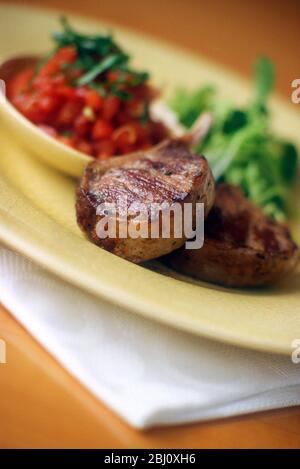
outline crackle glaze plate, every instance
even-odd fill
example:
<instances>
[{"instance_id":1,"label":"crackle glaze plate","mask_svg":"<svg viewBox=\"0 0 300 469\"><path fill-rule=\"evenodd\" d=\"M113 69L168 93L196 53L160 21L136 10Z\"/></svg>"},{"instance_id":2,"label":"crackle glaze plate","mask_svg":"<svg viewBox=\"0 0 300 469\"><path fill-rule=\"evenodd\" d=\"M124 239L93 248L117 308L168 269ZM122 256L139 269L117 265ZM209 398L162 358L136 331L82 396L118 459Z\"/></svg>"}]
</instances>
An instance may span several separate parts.
<instances>
[{"instance_id":1,"label":"crackle glaze plate","mask_svg":"<svg viewBox=\"0 0 300 469\"><path fill-rule=\"evenodd\" d=\"M87 241L76 225L74 206L74 190L76 182L51 168L22 147L18 142L18 127L14 131L6 129L0 118L1 157L0 162L0 240L80 288L123 306L127 309L185 331L222 341L259 350L288 354L293 340L300 337L300 269L292 276L273 288L258 290L231 290L195 281L176 274L164 268L157 262L144 266L135 265L98 248ZM135 64L151 71L156 84L165 88L167 94L178 85L183 84L190 87L209 82L214 83L220 88L222 95L243 101L249 96L250 84L227 70L182 50L159 41L113 25L94 23L85 19L71 16L74 25L90 31L96 31L100 27L113 29L117 38L134 57ZM58 13L11 5L0 5L0 60L19 54L39 54L45 52L49 46L49 33L57 28ZM300 145L300 113L293 105L274 98L272 105L274 120L274 128ZM294 232L299 241L300 226L294 225Z\"/></svg>"}]
</instances>

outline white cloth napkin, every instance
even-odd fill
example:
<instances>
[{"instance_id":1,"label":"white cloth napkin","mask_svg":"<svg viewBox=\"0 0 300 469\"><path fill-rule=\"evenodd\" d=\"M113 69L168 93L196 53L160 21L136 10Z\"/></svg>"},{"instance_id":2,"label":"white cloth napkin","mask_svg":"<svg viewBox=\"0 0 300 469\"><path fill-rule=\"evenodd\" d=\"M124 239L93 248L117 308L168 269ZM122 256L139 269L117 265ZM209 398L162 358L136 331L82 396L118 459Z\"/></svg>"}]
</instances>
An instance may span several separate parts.
<instances>
[{"instance_id":1,"label":"white cloth napkin","mask_svg":"<svg viewBox=\"0 0 300 469\"><path fill-rule=\"evenodd\" d=\"M300 365L293 364L290 358L244 350L190 335L148 320L114 306L78 289L47 272L23 257L0 247L0 300L42 345L71 373L92 392L132 425L138 428L145 428L154 425L196 421L300 404Z\"/></svg>"}]
</instances>

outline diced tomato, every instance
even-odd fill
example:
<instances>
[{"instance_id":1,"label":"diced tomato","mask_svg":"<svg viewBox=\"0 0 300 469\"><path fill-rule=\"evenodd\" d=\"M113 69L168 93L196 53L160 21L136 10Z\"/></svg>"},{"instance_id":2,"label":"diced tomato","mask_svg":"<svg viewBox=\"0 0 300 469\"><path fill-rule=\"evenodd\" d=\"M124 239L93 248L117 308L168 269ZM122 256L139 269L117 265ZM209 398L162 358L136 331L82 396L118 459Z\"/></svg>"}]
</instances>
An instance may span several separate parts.
<instances>
[{"instance_id":1,"label":"diced tomato","mask_svg":"<svg viewBox=\"0 0 300 469\"><path fill-rule=\"evenodd\" d=\"M109 121L113 119L113 118L118 112L120 108L121 103L119 98L115 96L108 96L104 101L103 106L102 115L104 119L105 120Z\"/></svg>"},{"instance_id":2,"label":"diced tomato","mask_svg":"<svg viewBox=\"0 0 300 469\"><path fill-rule=\"evenodd\" d=\"M81 112L82 108L82 102L79 100L74 100L72 101L66 101L65 103L60 110L57 117L57 124L60 126L70 126L74 123L76 118L78 117Z\"/></svg>"},{"instance_id":3,"label":"diced tomato","mask_svg":"<svg viewBox=\"0 0 300 469\"><path fill-rule=\"evenodd\" d=\"M27 68L16 75L11 79L8 81L6 90L8 98L11 99L21 93L25 91L28 87L28 83L31 79L33 75L33 69L31 68Z\"/></svg>"},{"instance_id":4,"label":"diced tomato","mask_svg":"<svg viewBox=\"0 0 300 469\"><path fill-rule=\"evenodd\" d=\"M72 46L66 46L61 48L57 51L57 52L55 56L62 64L68 64L72 63L76 60L77 54L76 48Z\"/></svg>"},{"instance_id":5,"label":"diced tomato","mask_svg":"<svg viewBox=\"0 0 300 469\"><path fill-rule=\"evenodd\" d=\"M137 140L139 143L143 143L144 142L149 141L150 137L150 130L148 125L142 125L142 124L138 122L135 122L131 124L134 126L137 136Z\"/></svg>"},{"instance_id":6,"label":"diced tomato","mask_svg":"<svg viewBox=\"0 0 300 469\"><path fill-rule=\"evenodd\" d=\"M46 94L47 93L53 93L55 86L52 79L50 77L46 76L39 76L39 75L34 78L32 82L32 86L34 90L34 92L38 92L38 93L42 92Z\"/></svg>"},{"instance_id":7,"label":"diced tomato","mask_svg":"<svg viewBox=\"0 0 300 469\"><path fill-rule=\"evenodd\" d=\"M27 91L27 93L20 94L13 98L12 102L21 113L35 124L45 123L46 117L46 113L40 109L38 96L34 95L30 95Z\"/></svg>"},{"instance_id":8,"label":"diced tomato","mask_svg":"<svg viewBox=\"0 0 300 469\"><path fill-rule=\"evenodd\" d=\"M48 114L53 112L59 107L60 103L59 99L54 95L55 96L47 94L39 97L38 104L39 109L44 112Z\"/></svg>"},{"instance_id":9,"label":"diced tomato","mask_svg":"<svg viewBox=\"0 0 300 469\"><path fill-rule=\"evenodd\" d=\"M81 76L84 71L83 69L75 68L73 69L71 69L67 70L67 74L66 72L69 81L75 80Z\"/></svg>"},{"instance_id":10,"label":"diced tomato","mask_svg":"<svg viewBox=\"0 0 300 469\"><path fill-rule=\"evenodd\" d=\"M109 72L108 70L106 77L109 82L113 82L117 81L120 77L121 74L120 71L116 70L110 70Z\"/></svg>"},{"instance_id":11,"label":"diced tomato","mask_svg":"<svg viewBox=\"0 0 300 469\"><path fill-rule=\"evenodd\" d=\"M115 155L120 155L140 149L146 149L165 138L168 133L164 125L152 121L145 112L146 108L155 95L151 87L145 83L135 86L130 81L134 76L122 70L110 70L95 79L93 85L100 84L107 94L103 98L98 91L89 85L75 86L77 78L88 71L76 67L67 67L77 61L77 50L75 46L67 46L58 49L54 55L46 61L39 71L34 68L27 68L17 74L8 81L7 88L8 97L15 107L26 117L44 132L71 147L101 159L105 159ZM132 96L124 99L113 94L113 86L117 86L119 91L127 92ZM92 60L98 60L97 56L91 55ZM141 123L142 116L145 123Z\"/></svg>"},{"instance_id":12,"label":"diced tomato","mask_svg":"<svg viewBox=\"0 0 300 469\"><path fill-rule=\"evenodd\" d=\"M104 160L114 155L115 153L115 147L112 141L110 140L103 140L101 141L96 143L94 146L96 154L96 157L102 160Z\"/></svg>"},{"instance_id":13,"label":"diced tomato","mask_svg":"<svg viewBox=\"0 0 300 469\"><path fill-rule=\"evenodd\" d=\"M65 46L67 47L60 48L54 56L52 57L44 64L39 73L40 76L47 76L56 74L61 71L61 66L65 64L70 64L75 61L77 56L77 52L75 48L71 46Z\"/></svg>"},{"instance_id":14,"label":"diced tomato","mask_svg":"<svg viewBox=\"0 0 300 469\"><path fill-rule=\"evenodd\" d=\"M65 76L61 73L57 75L56 75L53 77L51 77L51 81L56 88L56 86L58 87L67 85L67 81L66 76Z\"/></svg>"},{"instance_id":15,"label":"diced tomato","mask_svg":"<svg viewBox=\"0 0 300 469\"><path fill-rule=\"evenodd\" d=\"M48 76L42 76L38 75L34 78L32 83L33 87L36 91L47 93L53 92L53 91L58 89L59 87L67 85L66 84L66 80L64 76L60 74L52 77Z\"/></svg>"},{"instance_id":16,"label":"diced tomato","mask_svg":"<svg viewBox=\"0 0 300 469\"><path fill-rule=\"evenodd\" d=\"M67 99L74 99L76 96L75 88L73 88L69 86L60 86L55 89L55 93L59 96L63 97Z\"/></svg>"},{"instance_id":17,"label":"diced tomato","mask_svg":"<svg viewBox=\"0 0 300 469\"><path fill-rule=\"evenodd\" d=\"M87 90L85 95L85 99L86 105L90 107L94 110L96 111L100 110L103 106L103 99L100 95L96 90Z\"/></svg>"},{"instance_id":18,"label":"diced tomato","mask_svg":"<svg viewBox=\"0 0 300 469\"><path fill-rule=\"evenodd\" d=\"M59 61L57 61L55 57L54 57L45 64L42 67L39 74L42 77L53 75L58 73L59 71L60 73L60 65Z\"/></svg>"},{"instance_id":19,"label":"diced tomato","mask_svg":"<svg viewBox=\"0 0 300 469\"><path fill-rule=\"evenodd\" d=\"M113 134L112 138L117 148L122 151L135 144L135 143L137 139L137 134L135 129L133 125L128 124L121 127L120 127L113 132Z\"/></svg>"},{"instance_id":20,"label":"diced tomato","mask_svg":"<svg viewBox=\"0 0 300 469\"><path fill-rule=\"evenodd\" d=\"M103 119L98 119L93 126L92 133L92 138L95 140L106 139L110 137L113 131L113 127L106 121Z\"/></svg>"},{"instance_id":21,"label":"diced tomato","mask_svg":"<svg viewBox=\"0 0 300 469\"><path fill-rule=\"evenodd\" d=\"M140 99L133 99L129 101L127 105L128 115L132 118L140 118L145 112L145 107L146 105L144 101Z\"/></svg>"},{"instance_id":22,"label":"diced tomato","mask_svg":"<svg viewBox=\"0 0 300 469\"><path fill-rule=\"evenodd\" d=\"M116 116L115 115L114 121L117 127L127 124L129 119L128 120L128 115L126 111L127 110L121 109L123 110L120 110Z\"/></svg>"},{"instance_id":23,"label":"diced tomato","mask_svg":"<svg viewBox=\"0 0 300 469\"><path fill-rule=\"evenodd\" d=\"M81 140L76 141L75 145L77 150L78 150L84 153L91 155L93 155L93 149L92 144L85 140L81 139Z\"/></svg>"},{"instance_id":24,"label":"diced tomato","mask_svg":"<svg viewBox=\"0 0 300 469\"><path fill-rule=\"evenodd\" d=\"M75 93L76 97L80 98L85 99L85 96L87 92L88 91L86 87L82 86L80 86L75 88Z\"/></svg>"},{"instance_id":25,"label":"diced tomato","mask_svg":"<svg viewBox=\"0 0 300 469\"><path fill-rule=\"evenodd\" d=\"M91 122L82 114L80 114L76 119L74 123L74 129L77 135L81 137L85 137L90 131L91 127Z\"/></svg>"}]
</instances>

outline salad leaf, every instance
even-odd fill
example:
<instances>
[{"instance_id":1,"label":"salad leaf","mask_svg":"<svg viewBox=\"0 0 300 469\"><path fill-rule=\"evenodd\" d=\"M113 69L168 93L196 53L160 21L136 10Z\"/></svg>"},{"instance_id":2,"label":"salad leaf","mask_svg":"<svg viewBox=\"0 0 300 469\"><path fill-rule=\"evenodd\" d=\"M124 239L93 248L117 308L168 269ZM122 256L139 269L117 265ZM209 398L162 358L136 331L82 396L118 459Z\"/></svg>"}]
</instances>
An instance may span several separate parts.
<instances>
[{"instance_id":1,"label":"salad leaf","mask_svg":"<svg viewBox=\"0 0 300 469\"><path fill-rule=\"evenodd\" d=\"M255 88L256 90L255 101L254 101L256 105L264 106L266 103L266 101L274 86L275 80L274 66L272 62L266 57L259 57L255 64Z\"/></svg>"},{"instance_id":2,"label":"salad leaf","mask_svg":"<svg viewBox=\"0 0 300 469\"><path fill-rule=\"evenodd\" d=\"M217 181L224 181L241 187L246 195L254 202L262 207L266 214L282 221L286 219L290 212L293 189L298 167L298 153L294 144L275 135L270 128L270 118L268 108L268 98L274 86L275 77L274 66L267 57L259 57L255 65L253 97L245 108L238 108L233 103L227 102L218 98L217 90L211 86L205 86L193 91L178 89L169 104L177 114L179 120L185 127L190 128L202 112L207 111L212 112L214 123L207 137L195 150L200 154L204 154L207 158Z\"/></svg>"},{"instance_id":3,"label":"salad leaf","mask_svg":"<svg viewBox=\"0 0 300 469\"><path fill-rule=\"evenodd\" d=\"M183 88L178 89L176 93L170 103L171 108L177 113L182 124L188 128L190 128L196 120L200 113L206 110L211 109L213 100L215 97L215 89L211 86L206 86L198 89L193 92L188 91Z\"/></svg>"},{"instance_id":4,"label":"salad leaf","mask_svg":"<svg viewBox=\"0 0 300 469\"><path fill-rule=\"evenodd\" d=\"M226 117L224 121L223 128L223 132L226 134L230 134L246 126L248 122L248 117L246 112L238 109L233 109Z\"/></svg>"}]
</instances>

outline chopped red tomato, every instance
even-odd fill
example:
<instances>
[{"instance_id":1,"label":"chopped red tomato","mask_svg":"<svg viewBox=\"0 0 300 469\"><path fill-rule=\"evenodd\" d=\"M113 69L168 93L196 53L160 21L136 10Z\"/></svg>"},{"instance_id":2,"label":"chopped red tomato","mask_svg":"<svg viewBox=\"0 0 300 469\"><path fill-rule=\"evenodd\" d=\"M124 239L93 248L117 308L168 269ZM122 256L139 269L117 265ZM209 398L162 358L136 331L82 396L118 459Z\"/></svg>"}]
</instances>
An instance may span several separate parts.
<instances>
[{"instance_id":1,"label":"chopped red tomato","mask_svg":"<svg viewBox=\"0 0 300 469\"><path fill-rule=\"evenodd\" d=\"M56 122L59 127L71 127L75 124L76 119L81 113L83 105L81 101L76 99L77 100L71 100L65 101L60 109L58 114L56 118Z\"/></svg>"},{"instance_id":2,"label":"chopped red tomato","mask_svg":"<svg viewBox=\"0 0 300 469\"><path fill-rule=\"evenodd\" d=\"M54 54L37 67L26 68L10 79L7 85L8 98L19 111L48 135L71 147L100 159L105 159L115 155L122 155L132 151L148 148L168 135L166 128L161 124L153 122L149 116L148 105L157 94L147 83L144 74L139 74L125 67L119 69L115 64L99 76L89 78L90 70L86 64L92 63L91 70L104 58L96 56L99 52L87 49L84 62L82 58L82 48L79 54L77 50L78 44L68 46L59 46ZM85 46L91 47L95 37L84 43L84 36L80 36Z\"/></svg>"},{"instance_id":3,"label":"chopped red tomato","mask_svg":"<svg viewBox=\"0 0 300 469\"><path fill-rule=\"evenodd\" d=\"M91 123L82 113L75 119L74 124L74 129L76 134L81 137L85 137L89 135L91 128Z\"/></svg>"},{"instance_id":4,"label":"chopped red tomato","mask_svg":"<svg viewBox=\"0 0 300 469\"><path fill-rule=\"evenodd\" d=\"M12 99L17 96L24 92L28 86L28 83L32 78L34 70L31 68L24 70L20 72L10 80L8 81L7 88L7 95L9 99Z\"/></svg>"},{"instance_id":5,"label":"chopped red tomato","mask_svg":"<svg viewBox=\"0 0 300 469\"><path fill-rule=\"evenodd\" d=\"M58 50L58 52L45 63L41 68L39 74L41 76L45 76L54 75L61 72L61 68L67 64L72 64L76 60L77 54L76 49L72 46L67 46Z\"/></svg>"},{"instance_id":6,"label":"chopped red tomato","mask_svg":"<svg viewBox=\"0 0 300 469\"><path fill-rule=\"evenodd\" d=\"M107 159L117 153L114 145L112 141L110 140L102 140L95 144L96 153L96 157L102 160L103 160Z\"/></svg>"},{"instance_id":7,"label":"chopped red tomato","mask_svg":"<svg viewBox=\"0 0 300 469\"><path fill-rule=\"evenodd\" d=\"M104 100L102 114L104 119L108 121L111 121L116 115L120 109L120 107L121 103L119 98L115 96L109 96Z\"/></svg>"},{"instance_id":8,"label":"chopped red tomato","mask_svg":"<svg viewBox=\"0 0 300 469\"><path fill-rule=\"evenodd\" d=\"M111 124L103 119L98 119L95 123L92 130L92 136L94 140L106 139L110 137L111 136L113 132L113 128Z\"/></svg>"},{"instance_id":9,"label":"chopped red tomato","mask_svg":"<svg viewBox=\"0 0 300 469\"><path fill-rule=\"evenodd\" d=\"M103 100L103 99L96 90L87 90L85 94L85 99L86 105L92 108L93 110L98 111L103 108L104 101Z\"/></svg>"},{"instance_id":10,"label":"chopped red tomato","mask_svg":"<svg viewBox=\"0 0 300 469\"><path fill-rule=\"evenodd\" d=\"M136 130L133 125L127 124L115 130L113 134L113 140L115 143L117 149L124 153L130 148L133 147L137 140L137 134Z\"/></svg>"}]
</instances>

